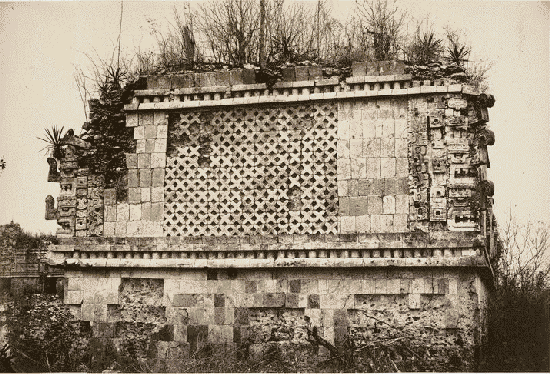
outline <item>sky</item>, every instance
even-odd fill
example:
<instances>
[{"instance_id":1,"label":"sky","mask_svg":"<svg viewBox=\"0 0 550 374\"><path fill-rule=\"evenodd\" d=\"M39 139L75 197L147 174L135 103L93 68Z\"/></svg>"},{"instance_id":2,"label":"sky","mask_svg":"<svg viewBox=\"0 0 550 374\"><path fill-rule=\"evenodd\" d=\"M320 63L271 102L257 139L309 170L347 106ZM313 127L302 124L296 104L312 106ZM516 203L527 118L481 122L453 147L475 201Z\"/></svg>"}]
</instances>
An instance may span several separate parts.
<instances>
[{"instance_id":1,"label":"sky","mask_svg":"<svg viewBox=\"0 0 550 374\"><path fill-rule=\"evenodd\" d=\"M90 69L89 55L107 59L114 49L119 31L120 2L109 1L93 2L0 2L0 155L6 162L6 169L0 173L0 225L13 220L30 232L55 232L56 222L44 220L46 195L58 196L59 184L47 182L48 166L45 153L40 151L45 144L36 137L42 137L45 129L55 125L75 129L78 134L85 117L82 102L73 76L76 67ZM489 111L491 129L496 133L496 144L489 149L491 164L488 176L495 184L495 214L500 222L506 221L510 210L519 222L536 221L550 222L550 74L549 70L550 2L524 2L421 0L396 3L417 19L428 19L439 29L447 25L464 31L473 51L471 58L493 62L489 75L489 92L495 95L496 103ZM148 20L154 19L160 25L172 20L174 4L182 9L182 2L124 2L121 43L123 51L147 50L153 43ZM335 16L343 19L348 15L353 1L332 0Z\"/></svg>"}]
</instances>

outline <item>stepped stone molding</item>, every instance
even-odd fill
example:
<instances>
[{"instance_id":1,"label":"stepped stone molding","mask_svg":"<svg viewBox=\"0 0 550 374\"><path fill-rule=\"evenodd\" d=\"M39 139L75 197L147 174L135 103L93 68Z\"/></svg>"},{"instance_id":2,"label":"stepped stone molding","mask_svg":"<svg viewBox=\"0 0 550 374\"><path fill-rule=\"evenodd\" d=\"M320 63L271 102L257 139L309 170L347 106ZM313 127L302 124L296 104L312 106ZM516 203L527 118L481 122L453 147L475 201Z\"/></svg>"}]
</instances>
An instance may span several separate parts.
<instances>
[{"instance_id":1,"label":"stepped stone molding","mask_svg":"<svg viewBox=\"0 0 550 374\"><path fill-rule=\"evenodd\" d=\"M143 259L137 258L111 258L115 255L104 258L98 258L99 254L86 259L72 258L66 259L61 262L54 262L55 265L63 265L67 269L90 268L138 268L145 269L158 268L162 269L169 268L179 269L190 268L206 269L204 268L218 269L237 268L241 269L288 268L325 268L329 267L346 268L384 268L389 267L412 268L422 267L429 268L435 267L448 268L475 268L484 266L484 259L475 256L447 258L373 258L366 259L356 258L343 258L329 259L319 258L306 260L298 257L280 258L269 257L262 259L249 258L244 254L234 254L237 258L216 259L196 258L183 259L165 258L165 253L161 253L163 258L159 259L161 254L155 253L151 256L144 256Z\"/></svg>"},{"instance_id":2,"label":"stepped stone molding","mask_svg":"<svg viewBox=\"0 0 550 374\"><path fill-rule=\"evenodd\" d=\"M369 234L253 236L241 237L201 237L135 238L83 238L61 239L61 245L50 245L49 260L51 265L118 267L173 267L184 266L230 267L327 266L429 266L456 266L461 263L471 266L485 264L480 256L485 244L484 237L476 233L460 232L449 232L444 235L438 234L411 233L393 234Z\"/></svg>"},{"instance_id":3,"label":"stepped stone molding","mask_svg":"<svg viewBox=\"0 0 550 374\"><path fill-rule=\"evenodd\" d=\"M277 237L250 237L246 238L224 237L198 239L177 237L163 238L107 238L103 239L87 238L64 239L62 245L51 245L49 257L50 264L69 268L88 267L113 268L223 268L334 267L354 268L359 267L429 267L433 266L450 267L485 267L485 260L481 257L483 237L475 233L451 233L445 238L436 235L414 234L340 235L281 235Z\"/></svg>"},{"instance_id":4,"label":"stepped stone molding","mask_svg":"<svg viewBox=\"0 0 550 374\"><path fill-rule=\"evenodd\" d=\"M265 103L278 103L310 101L392 96L415 95L435 93L463 93L468 95L477 96L482 95L473 88L442 79L431 81L412 81L412 76L406 74L371 77L351 77L341 83L338 77L316 81L286 82L277 82L273 88L268 88L266 84L259 84L232 86L221 86L163 89L136 90L133 102L124 107L127 112L139 110L158 110L192 108L215 106L253 105ZM134 126L135 122L131 121L127 126Z\"/></svg>"}]
</instances>

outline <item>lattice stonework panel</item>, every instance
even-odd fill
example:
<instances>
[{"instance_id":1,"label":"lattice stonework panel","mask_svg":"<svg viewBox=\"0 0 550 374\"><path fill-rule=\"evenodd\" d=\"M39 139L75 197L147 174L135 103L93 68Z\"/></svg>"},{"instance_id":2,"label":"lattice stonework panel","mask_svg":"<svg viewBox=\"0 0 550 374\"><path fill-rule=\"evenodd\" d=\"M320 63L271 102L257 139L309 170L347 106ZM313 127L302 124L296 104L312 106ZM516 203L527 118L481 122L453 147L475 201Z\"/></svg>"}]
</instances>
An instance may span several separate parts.
<instances>
[{"instance_id":1,"label":"lattice stonework panel","mask_svg":"<svg viewBox=\"0 0 550 374\"><path fill-rule=\"evenodd\" d=\"M336 178L336 158L337 109L335 104L298 105L281 107L275 106L256 108L235 108L225 111L220 110L173 113L169 119L169 133L165 188L164 231L169 236L277 234L281 233L296 234L337 233L337 220L338 200Z\"/></svg>"}]
</instances>

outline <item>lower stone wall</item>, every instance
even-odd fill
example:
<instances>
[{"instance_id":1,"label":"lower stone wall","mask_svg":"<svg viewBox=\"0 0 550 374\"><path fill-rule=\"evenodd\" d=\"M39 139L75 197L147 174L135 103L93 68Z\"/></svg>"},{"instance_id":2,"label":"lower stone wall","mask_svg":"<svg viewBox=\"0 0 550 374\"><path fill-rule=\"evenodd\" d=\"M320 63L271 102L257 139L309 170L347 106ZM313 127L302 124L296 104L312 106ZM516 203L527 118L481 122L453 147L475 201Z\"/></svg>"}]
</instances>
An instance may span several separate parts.
<instances>
[{"instance_id":1,"label":"lower stone wall","mask_svg":"<svg viewBox=\"0 0 550 374\"><path fill-rule=\"evenodd\" d=\"M158 359L184 357L205 343L261 345L268 342L307 344L308 331L316 327L320 336L339 348L351 340L357 346L370 341L397 338L405 338L430 349L433 354L450 349L461 349L471 363L474 359L473 348L479 343L482 330L481 316L485 305L485 287L475 268L355 268L349 269L277 268L256 270L252 269L107 270L66 271L65 302L78 319L89 323L95 337L114 340L115 346L130 341L137 345L145 329L156 342L154 355Z\"/></svg>"}]
</instances>

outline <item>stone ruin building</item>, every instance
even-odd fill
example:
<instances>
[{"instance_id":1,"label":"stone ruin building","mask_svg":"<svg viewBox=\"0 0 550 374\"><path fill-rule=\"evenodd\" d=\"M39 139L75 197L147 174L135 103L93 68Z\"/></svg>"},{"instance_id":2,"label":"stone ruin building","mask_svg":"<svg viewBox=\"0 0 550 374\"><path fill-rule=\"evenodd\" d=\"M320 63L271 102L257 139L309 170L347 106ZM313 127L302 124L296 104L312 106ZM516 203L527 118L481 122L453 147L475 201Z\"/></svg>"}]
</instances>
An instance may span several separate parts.
<instances>
[{"instance_id":1,"label":"stone ruin building","mask_svg":"<svg viewBox=\"0 0 550 374\"><path fill-rule=\"evenodd\" d=\"M61 183L57 203L48 195L46 218L57 220L59 244L50 246L49 263L65 270L64 302L79 320L89 322L95 336L116 341L136 321L157 332L156 353L160 360L185 355L205 343L262 344L268 341L305 344L312 327L327 341L339 348L348 338L359 344L372 338L388 336L394 327L415 337L418 343L431 346L435 356L457 347L474 353L484 333L484 311L491 274L489 259L494 255L495 227L492 211L493 184L486 179L489 162L486 148L494 142L494 134L487 128L488 108L494 104L493 97L451 80L414 81L400 63L354 63L351 78L323 78L319 67L293 67L283 70L283 79L272 86L256 82L253 69L147 77L146 89L134 90L131 104L125 105L125 126L133 129L135 153L126 153L127 173L125 195L105 186L104 177L78 165L79 156L90 144L76 136L66 136L64 157L50 160L49 180Z\"/></svg>"}]
</instances>

